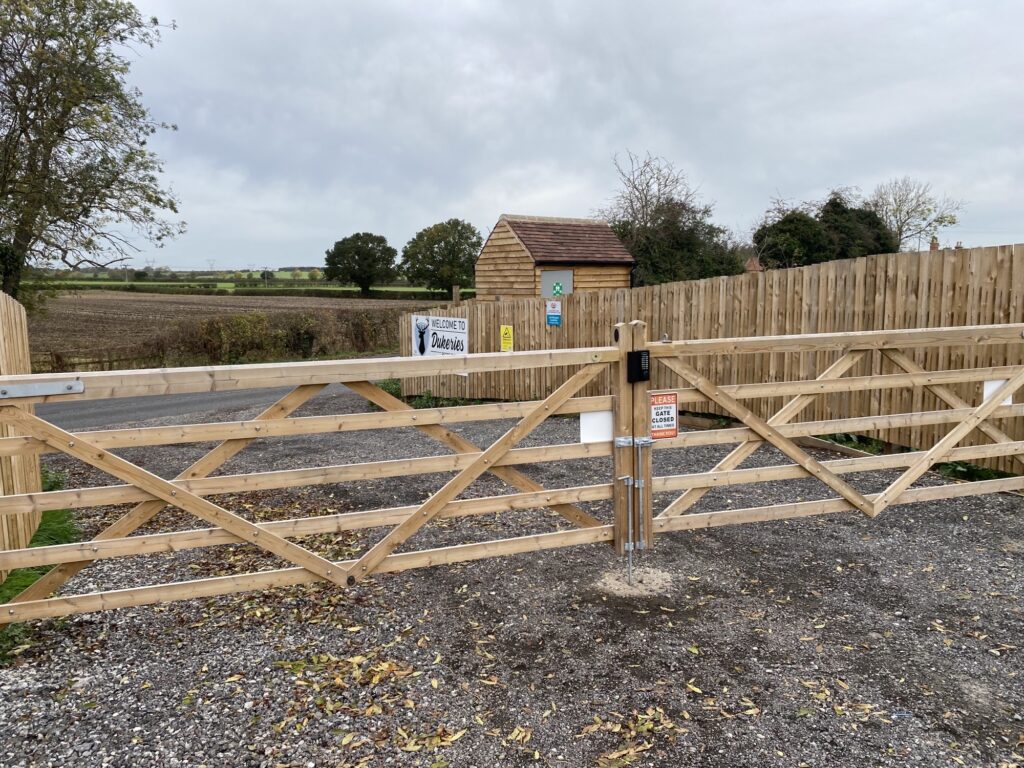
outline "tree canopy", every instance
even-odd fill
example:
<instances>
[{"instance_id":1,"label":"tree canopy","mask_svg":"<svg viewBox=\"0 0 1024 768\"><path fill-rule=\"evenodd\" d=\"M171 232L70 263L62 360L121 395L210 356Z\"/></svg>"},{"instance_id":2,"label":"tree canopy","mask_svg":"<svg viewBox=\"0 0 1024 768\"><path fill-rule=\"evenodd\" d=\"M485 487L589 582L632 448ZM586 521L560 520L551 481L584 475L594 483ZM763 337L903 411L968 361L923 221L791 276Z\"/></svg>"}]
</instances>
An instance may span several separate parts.
<instances>
[{"instance_id":1,"label":"tree canopy","mask_svg":"<svg viewBox=\"0 0 1024 768\"><path fill-rule=\"evenodd\" d=\"M9 251L0 262L2 290L18 298L26 266L60 262L71 267L110 264L127 257L141 238L157 245L184 230L184 224L164 217L177 213L177 199L159 183L163 165L146 143L157 130L171 127L155 121L141 102L141 93L126 82L131 67L127 54L158 43L160 27L156 18L144 19L132 3L121 0L36 0L32 2L4 2L0 7L0 239Z\"/></svg>"},{"instance_id":2,"label":"tree canopy","mask_svg":"<svg viewBox=\"0 0 1024 768\"><path fill-rule=\"evenodd\" d=\"M765 222L754 232L753 239L762 265L766 268L781 268L802 266L835 260L896 251L897 239L877 214L865 205L859 205L850 193L844 190L836 190L821 204L805 203L798 207L788 207L777 204L766 216Z\"/></svg>"},{"instance_id":3,"label":"tree canopy","mask_svg":"<svg viewBox=\"0 0 1024 768\"><path fill-rule=\"evenodd\" d=\"M689 185L683 173L667 160L647 154L644 158L628 151L625 163L615 157L614 164L620 180L620 188L609 207L598 212L607 220L636 261L635 282L642 285L741 273L743 269L742 249L732 241L727 229L714 224L711 219L713 206L701 202L696 192Z\"/></svg>"},{"instance_id":4,"label":"tree canopy","mask_svg":"<svg viewBox=\"0 0 1024 768\"><path fill-rule=\"evenodd\" d=\"M411 284L424 286L436 290L450 290L453 285L473 286L475 276L475 260L482 246L482 238L480 232L468 222L453 218L420 230L404 247L402 253L401 271Z\"/></svg>"},{"instance_id":5,"label":"tree canopy","mask_svg":"<svg viewBox=\"0 0 1024 768\"><path fill-rule=\"evenodd\" d=\"M397 251L388 244L384 236L364 232L351 235L337 242L326 253L324 276L328 280L358 286L363 297L369 295L371 286L391 282L397 275L396 261Z\"/></svg>"}]
</instances>

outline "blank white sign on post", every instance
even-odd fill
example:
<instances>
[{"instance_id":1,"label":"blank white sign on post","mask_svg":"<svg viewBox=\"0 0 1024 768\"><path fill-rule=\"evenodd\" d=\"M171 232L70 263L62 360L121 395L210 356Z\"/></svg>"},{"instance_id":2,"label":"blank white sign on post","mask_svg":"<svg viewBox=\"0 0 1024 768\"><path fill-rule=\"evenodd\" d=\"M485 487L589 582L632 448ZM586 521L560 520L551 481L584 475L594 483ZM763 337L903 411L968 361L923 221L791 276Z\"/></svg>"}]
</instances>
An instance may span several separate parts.
<instances>
[{"instance_id":1,"label":"blank white sign on post","mask_svg":"<svg viewBox=\"0 0 1024 768\"><path fill-rule=\"evenodd\" d=\"M605 442L613 440L613 411L599 411L597 412L585 412L580 414L580 442L585 443Z\"/></svg>"},{"instance_id":2,"label":"blank white sign on post","mask_svg":"<svg viewBox=\"0 0 1024 768\"><path fill-rule=\"evenodd\" d=\"M999 388L1005 384L1007 380L1003 379L1004 380L988 380L983 383L983 402L988 400ZM1013 400L1012 395L1004 400L1001 405L1008 406L1013 404Z\"/></svg>"}]
</instances>

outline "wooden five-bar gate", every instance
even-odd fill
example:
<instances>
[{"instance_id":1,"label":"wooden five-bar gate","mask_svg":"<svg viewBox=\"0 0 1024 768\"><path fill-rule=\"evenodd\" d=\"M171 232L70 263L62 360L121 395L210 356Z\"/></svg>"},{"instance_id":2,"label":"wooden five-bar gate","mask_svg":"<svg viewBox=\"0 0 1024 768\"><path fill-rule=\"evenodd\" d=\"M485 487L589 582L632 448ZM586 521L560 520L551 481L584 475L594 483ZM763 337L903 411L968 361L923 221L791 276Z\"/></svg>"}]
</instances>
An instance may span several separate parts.
<instances>
[{"instance_id":1,"label":"wooden five-bar gate","mask_svg":"<svg viewBox=\"0 0 1024 768\"><path fill-rule=\"evenodd\" d=\"M0 551L0 570L53 565L49 573L0 609L0 623L4 623L324 581L346 590L373 574L600 542L611 543L620 555L651 547L658 533L856 510L872 518L890 505L1024 489L1024 477L911 487L935 462L1024 455L1024 442L1011 441L998 421L1024 415L1024 406L1012 401L1024 383L1024 365L927 371L919 363L928 348L986 344L1021 344L1024 324L683 341L649 341L643 322L615 325L609 346L537 352L471 354L457 357L400 358L0 377L0 420L10 436L0 437L0 457L63 453L120 481L115 485L0 496L0 516L107 505L132 505L120 518L88 542ZM27 406L49 401L74 401L291 386L288 393L251 420L69 433L33 413ZM431 473L451 473L451 478L422 504L256 523L210 499L220 495ZM417 429L453 452L447 455L226 475L215 472L253 441L292 436L370 430L378 440L401 428ZM285 561L286 568L72 595L64 584L94 561L247 542ZM544 400L414 409L374 383L384 379L547 368L566 370L564 382ZM544 507L561 515L561 530L420 550L397 551L433 521ZM803 436L940 425L950 428L929 450L828 460L815 459L798 441ZM811 354L827 362L815 378L736 385L713 381L701 368L709 358L762 353ZM922 388L941 408L819 421L799 421L800 413L817 398L891 388ZM779 481L814 477L830 489L829 498L747 508L692 511L713 487ZM651 440L649 396L668 393L687 411L713 402L741 425L730 428L685 431L667 439ZM612 431L595 442L515 447L551 416L611 411ZM113 452L118 448L211 442L218 445L168 481ZM526 465L611 456L611 472L603 484L545 489L519 467ZM652 471L652 452L718 444L736 446L710 470L657 477ZM380 527L391 529L354 559L333 562L297 542L311 536ZM341 383L383 411L313 417L292 415L330 384ZM451 427L462 423L506 419L517 421L488 447L477 446ZM190 514L210 527L135 534L170 507ZM882 493L864 494L843 478L850 473L903 469ZM516 492L482 497L464 497L473 482L490 472ZM652 366L668 366L682 381L678 389L651 393L648 378ZM766 444L778 449L791 463L743 468L742 463ZM587 397L578 393L606 370L612 381L612 395ZM773 402L782 397L785 405L766 417L745 402ZM957 447L975 429L985 436L987 444ZM661 499L669 492L675 497L655 511L654 493ZM874 359L870 375L849 375Z\"/></svg>"}]
</instances>

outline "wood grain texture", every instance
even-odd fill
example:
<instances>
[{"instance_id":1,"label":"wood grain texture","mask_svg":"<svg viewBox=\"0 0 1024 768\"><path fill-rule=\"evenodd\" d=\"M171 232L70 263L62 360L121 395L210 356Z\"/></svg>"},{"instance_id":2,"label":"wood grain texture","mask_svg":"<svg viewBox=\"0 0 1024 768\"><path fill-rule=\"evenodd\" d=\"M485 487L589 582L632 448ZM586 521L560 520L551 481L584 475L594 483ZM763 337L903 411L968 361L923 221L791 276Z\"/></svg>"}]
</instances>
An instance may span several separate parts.
<instances>
[{"instance_id":1,"label":"wood grain texture","mask_svg":"<svg viewBox=\"0 0 1024 768\"><path fill-rule=\"evenodd\" d=\"M543 349L576 348L608 344L613 324L643 319L655 344L663 337L681 341L818 333L841 333L1024 323L1024 244L997 247L878 255L805 267L629 289L585 291L563 298L563 326L545 326L543 299L523 297L503 302L467 302L456 310L438 308L432 314L457 314L470 320L471 352L499 351L499 324L512 322L520 348ZM730 385L765 385L751 409L765 419L778 410L793 393L771 393L772 383L810 378L837 359L845 351L820 349L748 352L736 358L715 354L694 357L691 364L724 389ZM546 396L564 380L564 371L546 371L415 377L403 381L403 393L488 399L529 400ZM934 410L942 405L934 392L908 387L896 392L872 389L830 392L805 409L806 418L821 420L877 414ZM900 347L922 368L929 371L1012 366L1024 363L1024 340L978 346L966 339L944 341L941 334L928 347ZM922 425L869 435L904 446L927 449L945 433L941 427ZM894 372L878 352L867 355L848 375L855 378ZM979 404L982 384L978 380L958 382L949 389L965 403ZM654 365L652 390L678 389L681 380L664 367ZM987 466L1011 472L1020 470L1017 458L1004 457L984 462ZM1024 421L994 423L1015 440L1024 439ZM583 394L604 395L611 393L611 378L601 377ZM706 400L686 405L691 411L724 413L716 404ZM985 442L986 436L976 432L965 439L971 443Z\"/></svg>"},{"instance_id":2,"label":"wood grain texture","mask_svg":"<svg viewBox=\"0 0 1024 768\"><path fill-rule=\"evenodd\" d=\"M25 309L8 295L0 293L0 376L26 374L32 372ZM0 495L34 493L41 490L39 456L27 454L18 456L0 457ZM0 549L15 549L27 547L40 522L40 515L37 511L17 515L0 517ZM17 433L10 427L0 423L0 441ZM0 584L6 579L7 573L0 569ZM25 408L31 413L31 405Z\"/></svg>"}]
</instances>

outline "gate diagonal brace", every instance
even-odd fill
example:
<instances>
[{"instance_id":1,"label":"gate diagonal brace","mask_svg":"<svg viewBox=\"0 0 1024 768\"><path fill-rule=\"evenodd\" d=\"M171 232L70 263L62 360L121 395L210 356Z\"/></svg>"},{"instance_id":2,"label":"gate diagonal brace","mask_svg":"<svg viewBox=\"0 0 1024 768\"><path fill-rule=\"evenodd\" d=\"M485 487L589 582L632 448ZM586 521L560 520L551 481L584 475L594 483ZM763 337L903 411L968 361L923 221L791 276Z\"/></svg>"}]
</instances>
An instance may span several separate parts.
<instances>
[{"instance_id":1,"label":"gate diagonal brace","mask_svg":"<svg viewBox=\"0 0 1024 768\"><path fill-rule=\"evenodd\" d=\"M265 530L223 508L147 471L132 463L59 428L21 409L9 406L0 406L0 420L17 425L24 431L55 449L159 498L151 502L145 502L136 508L148 505L156 507L156 511L168 504L177 507L227 531L242 539L305 569L322 578L340 585L344 583L342 570L329 561L292 542Z\"/></svg>"},{"instance_id":2,"label":"gate diagonal brace","mask_svg":"<svg viewBox=\"0 0 1024 768\"><path fill-rule=\"evenodd\" d=\"M800 466L809 474L817 478L837 492L848 502L869 517L874 517L874 505L859 492L801 449L764 420L731 396L725 393L681 358L666 358L661 359L665 365L688 381L694 387L746 425Z\"/></svg>"},{"instance_id":3,"label":"gate diagonal brace","mask_svg":"<svg viewBox=\"0 0 1024 768\"><path fill-rule=\"evenodd\" d=\"M950 407L955 409L972 407L968 402L960 397L949 386L937 384L925 384L924 388ZM927 371L906 354L898 350L883 349L882 354L898 367L909 373L927 373ZM993 424L987 421L983 421L975 427L995 443L1004 443L1013 442L1013 438ZM1024 455L1014 453L1013 457L1019 464L1024 465Z\"/></svg>"},{"instance_id":4,"label":"gate diagonal brace","mask_svg":"<svg viewBox=\"0 0 1024 768\"><path fill-rule=\"evenodd\" d=\"M968 416L941 439L912 465L895 481L874 499L874 516L878 514L893 502L936 462L942 460L950 450L988 417L1006 398L1010 397L1024 385L1024 367L1017 374L1010 378Z\"/></svg>"},{"instance_id":5,"label":"gate diagonal brace","mask_svg":"<svg viewBox=\"0 0 1024 768\"><path fill-rule=\"evenodd\" d=\"M413 407L383 390L377 385L365 382L345 382L345 386L386 411L416 410ZM459 453L478 453L482 450L475 444L458 434L441 425L417 425L418 430ZM520 471L512 467L492 467L491 473L521 491L530 493L543 491L545 488ZM599 527L601 522L577 506L568 503L551 505L551 509L561 515L570 522L580 527Z\"/></svg>"},{"instance_id":6,"label":"gate diagonal brace","mask_svg":"<svg viewBox=\"0 0 1024 768\"><path fill-rule=\"evenodd\" d=\"M795 397L789 401L766 422L773 427L781 426L791 422L813 402L816 394L804 394ZM756 439L744 442L737 446L713 467L710 472L725 471L736 469L762 445L765 441ZM711 488L689 488L660 513L657 517L673 517L681 514L695 505ZM862 351L853 351L843 355L817 377L816 382L840 378L862 360L866 353Z\"/></svg>"},{"instance_id":7,"label":"gate diagonal brace","mask_svg":"<svg viewBox=\"0 0 1024 768\"><path fill-rule=\"evenodd\" d=\"M177 480L207 477L240 452L257 438L239 438L223 441L177 476ZM56 566L10 601L21 602L41 599L54 592L88 565L92 561L77 561ZM95 540L106 540L128 536L150 520L167 505L161 500L157 499L139 503L128 512L94 537ZM268 421L286 418L324 389L327 384L315 384L296 387L255 417L254 421Z\"/></svg>"},{"instance_id":8,"label":"gate diagonal brace","mask_svg":"<svg viewBox=\"0 0 1024 768\"><path fill-rule=\"evenodd\" d=\"M375 571L382 561L423 526L439 514L441 510L483 474L493 468L493 464L541 424L576 393L606 369L605 363L587 365L571 377L482 453L468 466L446 484L355 562L348 570L347 583L351 586Z\"/></svg>"}]
</instances>

